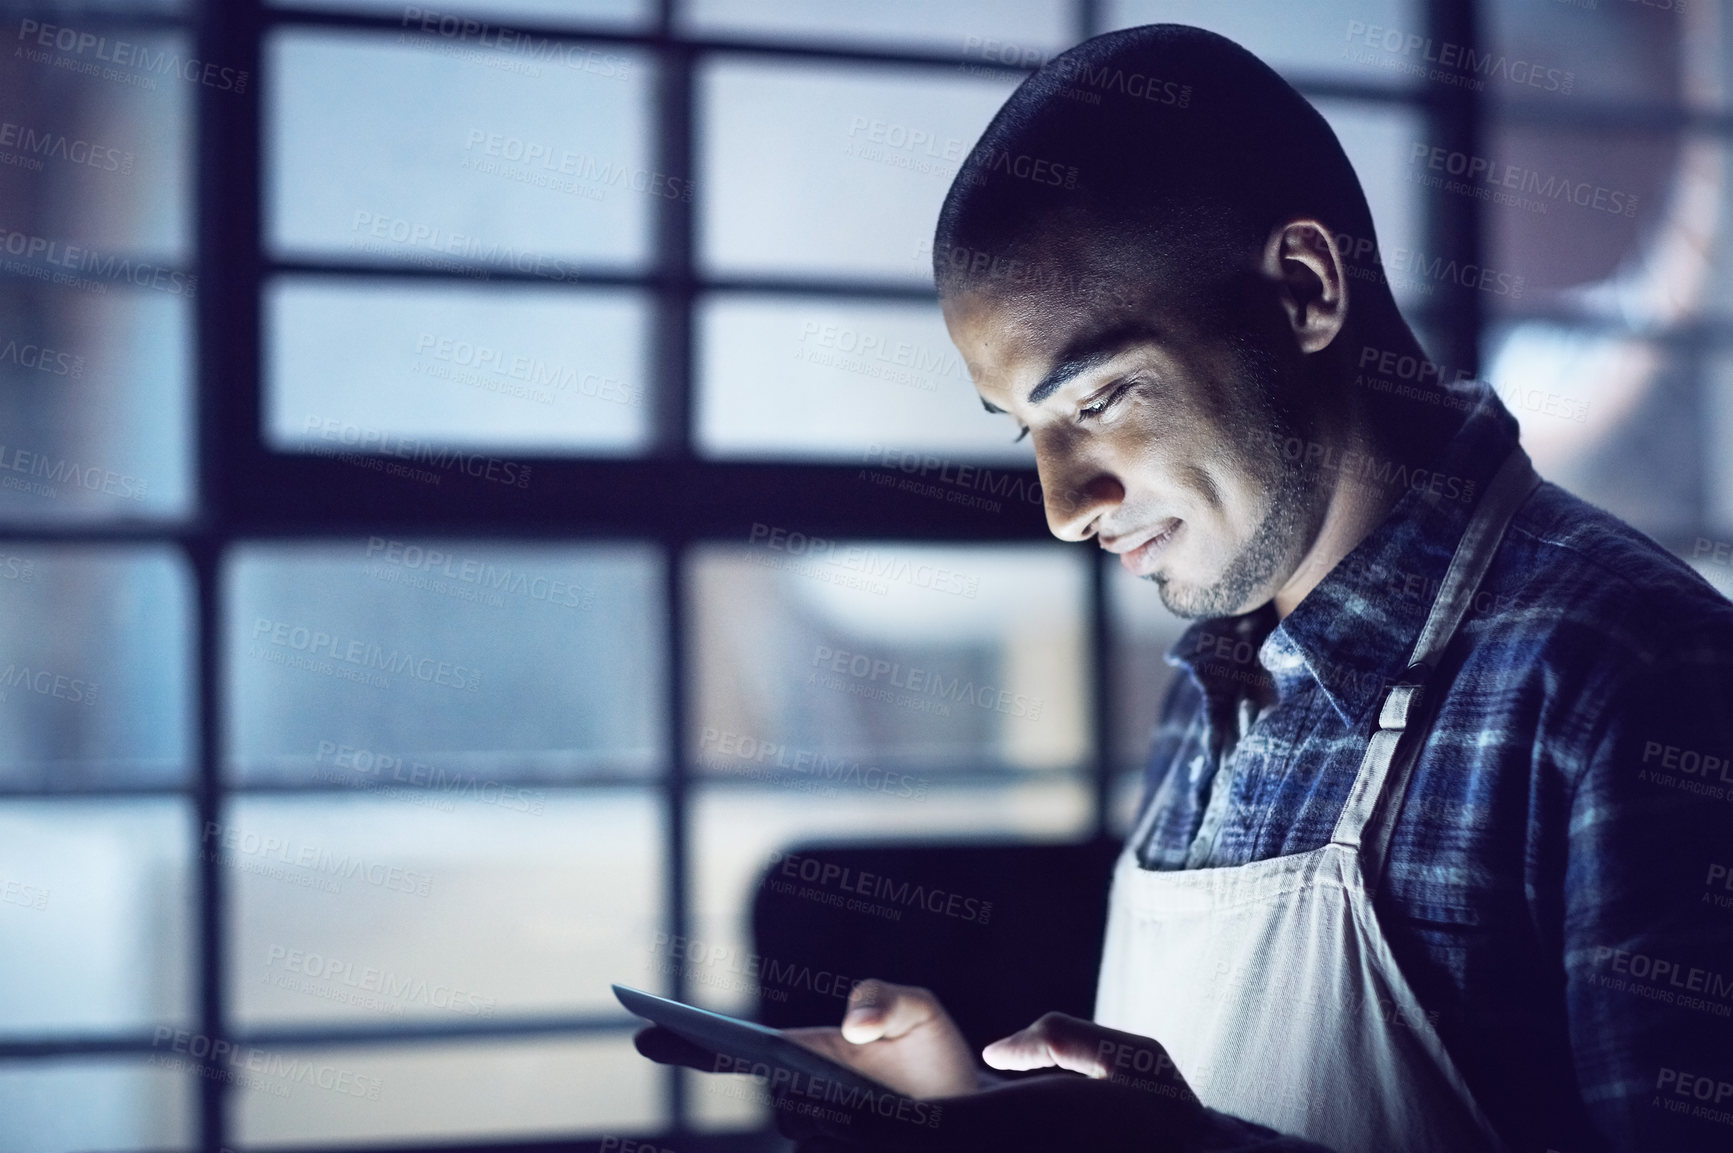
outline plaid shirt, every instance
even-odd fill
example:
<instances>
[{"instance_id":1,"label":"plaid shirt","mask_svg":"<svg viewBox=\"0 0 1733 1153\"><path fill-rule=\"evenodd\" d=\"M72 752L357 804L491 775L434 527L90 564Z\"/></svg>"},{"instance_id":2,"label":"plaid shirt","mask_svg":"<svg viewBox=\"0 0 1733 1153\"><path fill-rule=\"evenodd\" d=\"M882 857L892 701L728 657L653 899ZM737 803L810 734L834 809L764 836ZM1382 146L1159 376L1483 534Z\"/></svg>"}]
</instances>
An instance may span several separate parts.
<instances>
[{"instance_id":1,"label":"plaid shirt","mask_svg":"<svg viewBox=\"0 0 1733 1153\"><path fill-rule=\"evenodd\" d=\"M1733 1148L1733 606L1681 561L1624 523L1547 483L1518 512L1435 678L1443 694L1406 792L1375 908L1394 955L1471 1089L1513 1151L1651 1153ZM1516 422L1484 385L1463 384L1448 393L1467 415L1434 472L1418 474L1386 519L1279 624L1271 607L1194 624L1167 655L1181 671L1156 730L1143 801L1155 814L1137 855L1146 869L1221 867L1312 850L1327 843L1362 755L1384 687L1400 676L1477 496L1517 436ZM1220 1117L1216 1149L1316 1149L1246 1122ZM1259 714L1247 700L1247 686L1267 677L1277 701Z\"/></svg>"}]
</instances>

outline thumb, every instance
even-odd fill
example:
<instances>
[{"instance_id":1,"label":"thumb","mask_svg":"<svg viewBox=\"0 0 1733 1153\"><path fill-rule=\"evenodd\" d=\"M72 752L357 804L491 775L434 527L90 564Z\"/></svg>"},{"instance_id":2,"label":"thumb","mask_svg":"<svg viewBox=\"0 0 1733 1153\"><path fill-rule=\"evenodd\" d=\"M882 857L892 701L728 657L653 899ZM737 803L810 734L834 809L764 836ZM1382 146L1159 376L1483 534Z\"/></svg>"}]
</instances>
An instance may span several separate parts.
<instances>
[{"instance_id":1,"label":"thumb","mask_svg":"<svg viewBox=\"0 0 1733 1153\"><path fill-rule=\"evenodd\" d=\"M943 1011L934 995L924 988L899 985L877 979L859 981L851 990L847 1010L841 1026L842 1037L855 1045L878 1040L895 1040L943 1015Z\"/></svg>"},{"instance_id":2,"label":"thumb","mask_svg":"<svg viewBox=\"0 0 1733 1153\"><path fill-rule=\"evenodd\" d=\"M1047 1013L1029 1027L989 1045L983 1051L983 1060L993 1068L1010 1071L1057 1067L1095 1078L1107 1077L1111 1069L1115 1049L1121 1036L1130 1036L1066 1014Z\"/></svg>"}]
</instances>

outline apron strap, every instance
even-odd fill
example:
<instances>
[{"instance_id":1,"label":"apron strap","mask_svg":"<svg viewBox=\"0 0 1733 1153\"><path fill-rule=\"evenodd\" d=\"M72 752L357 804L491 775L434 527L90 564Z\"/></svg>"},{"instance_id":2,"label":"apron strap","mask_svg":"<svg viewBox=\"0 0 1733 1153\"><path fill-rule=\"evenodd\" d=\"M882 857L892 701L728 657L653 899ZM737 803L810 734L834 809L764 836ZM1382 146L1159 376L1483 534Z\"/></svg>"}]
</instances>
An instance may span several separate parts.
<instances>
[{"instance_id":1,"label":"apron strap","mask_svg":"<svg viewBox=\"0 0 1733 1153\"><path fill-rule=\"evenodd\" d=\"M1515 447L1489 483L1459 543L1409 659L1409 667L1382 698L1376 731L1372 734L1347 801L1332 834L1332 843L1359 850L1368 893L1376 891L1407 781L1431 714L1426 699L1429 679L1472 602L1513 515L1540 483L1525 450Z\"/></svg>"}]
</instances>

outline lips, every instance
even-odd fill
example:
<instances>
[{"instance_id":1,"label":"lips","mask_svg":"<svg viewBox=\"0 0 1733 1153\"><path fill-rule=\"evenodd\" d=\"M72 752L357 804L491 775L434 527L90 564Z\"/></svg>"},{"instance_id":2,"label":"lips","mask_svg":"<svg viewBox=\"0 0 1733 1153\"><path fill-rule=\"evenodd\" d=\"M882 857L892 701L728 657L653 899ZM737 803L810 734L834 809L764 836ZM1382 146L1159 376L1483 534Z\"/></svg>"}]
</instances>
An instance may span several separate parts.
<instances>
[{"instance_id":1,"label":"lips","mask_svg":"<svg viewBox=\"0 0 1733 1153\"><path fill-rule=\"evenodd\" d=\"M1128 571L1140 577L1149 575L1155 571L1161 555L1171 543L1184 523L1176 518L1170 518L1148 534L1132 534L1102 542L1102 547L1119 555L1122 566Z\"/></svg>"}]
</instances>

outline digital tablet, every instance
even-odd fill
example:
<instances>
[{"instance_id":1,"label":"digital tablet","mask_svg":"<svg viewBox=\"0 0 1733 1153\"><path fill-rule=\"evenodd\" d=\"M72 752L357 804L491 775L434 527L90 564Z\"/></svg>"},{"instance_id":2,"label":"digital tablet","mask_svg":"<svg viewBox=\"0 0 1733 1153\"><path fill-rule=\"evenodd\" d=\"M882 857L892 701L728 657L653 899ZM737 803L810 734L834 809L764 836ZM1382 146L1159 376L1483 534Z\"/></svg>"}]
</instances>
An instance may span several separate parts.
<instances>
[{"instance_id":1,"label":"digital tablet","mask_svg":"<svg viewBox=\"0 0 1733 1153\"><path fill-rule=\"evenodd\" d=\"M626 1009L711 1052L828 1081L847 1091L903 1096L885 1086L788 1039L778 1030L614 983L613 992Z\"/></svg>"}]
</instances>

